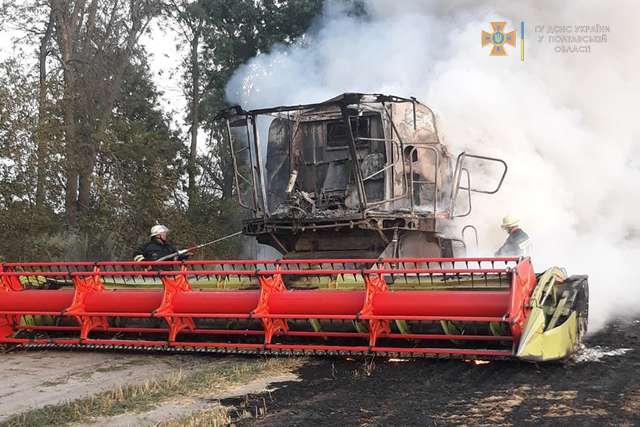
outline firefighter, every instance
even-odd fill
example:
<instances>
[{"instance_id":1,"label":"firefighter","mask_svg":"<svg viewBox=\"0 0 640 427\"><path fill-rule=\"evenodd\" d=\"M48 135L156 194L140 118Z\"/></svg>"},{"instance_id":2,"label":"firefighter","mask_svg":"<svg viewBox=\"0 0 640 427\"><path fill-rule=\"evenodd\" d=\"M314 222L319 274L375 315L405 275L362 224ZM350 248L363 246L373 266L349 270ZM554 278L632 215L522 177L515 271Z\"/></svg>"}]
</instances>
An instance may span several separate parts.
<instances>
[{"instance_id":1,"label":"firefighter","mask_svg":"<svg viewBox=\"0 0 640 427\"><path fill-rule=\"evenodd\" d=\"M531 247L529 236L520 228L518 219L511 215L508 215L503 218L501 227L507 232L508 236L503 245L496 251L495 256L529 256Z\"/></svg>"},{"instance_id":2,"label":"firefighter","mask_svg":"<svg viewBox=\"0 0 640 427\"><path fill-rule=\"evenodd\" d=\"M137 249L134 255L134 261L140 262L143 261L156 261L164 258L166 261L181 260L187 259L190 253L179 254L176 248L172 245L168 243L167 238L169 230L166 226L158 224L153 226L150 231L150 240L146 243ZM166 257L173 254L177 256L167 258Z\"/></svg>"}]
</instances>

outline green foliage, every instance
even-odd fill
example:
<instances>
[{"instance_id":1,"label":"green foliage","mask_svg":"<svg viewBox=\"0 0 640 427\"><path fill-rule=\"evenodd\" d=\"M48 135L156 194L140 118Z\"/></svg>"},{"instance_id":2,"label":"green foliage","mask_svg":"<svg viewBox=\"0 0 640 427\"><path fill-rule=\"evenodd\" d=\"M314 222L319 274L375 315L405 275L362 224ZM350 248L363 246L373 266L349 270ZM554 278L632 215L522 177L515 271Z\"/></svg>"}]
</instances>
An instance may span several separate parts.
<instances>
[{"instance_id":1,"label":"green foliage","mask_svg":"<svg viewBox=\"0 0 640 427\"><path fill-rule=\"evenodd\" d=\"M201 107L208 119L208 126L214 126L212 119L218 111L228 106L225 100L225 87L234 71L241 65L259 53L268 53L275 44L291 44L308 29L314 17L318 15L322 7L322 0L266 0L257 2L253 0L238 0L231 2L223 0L200 0L207 14L207 24L203 45L203 55L206 77L205 96Z\"/></svg>"},{"instance_id":2,"label":"green foliage","mask_svg":"<svg viewBox=\"0 0 640 427\"><path fill-rule=\"evenodd\" d=\"M38 52L37 46L43 40L47 56L44 79L40 80L37 55L17 61L10 59L0 65L0 259L15 260L129 259L134 248L147 238L148 228L158 220L173 229L172 238L179 247L205 242L241 229L242 217L235 198L230 157L222 132L214 121L216 113L226 106L225 87L236 68L257 54L267 52L277 43L292 43L306 31L322 8L322 0L165 0L171 11L165 17L183 28L191 26L199 31L197 54L184 62L184 93L192 96L192 81L198 81L200 127L207 135L205 154L197 157L196 197L187 197L188 136L171 128L169 121L159 104L159 94L152 80L144 50L137 44L129 46L122 31L128 21L144 25L141 17L118 8L115 0L87 1L86 17L91 15L91 5L100 4L95 23L79 20L86 26L71 35L79 38L66 45L59 26L46 38L47 23L57 1L15 0L0 5L0 25L9 21L27 31L25 52ZM91 172L89 197L78 197L74 208L83 214L73 221L69 219L69 187L89 167ZM233 239L199 252L198 257L223 258L240 256L246 240ZM150 19L157 14L159 1L145 0L141 10ZM197 60L201 79L189 79L193 69L193 59ZM45 201L36 202L36 186L43 191ZM115 11L116 24L109 26L110 11ZM58 21L69 10L58 9ZM124 64L122 79L118 78L120 64ZM192 111L188 111L184 118L189 123Z\"/></svg>"},{"instance_id":3,"label":"green foliage","mask_svg":"<svg viewBox=\"0 0 640 427\"><path fill-rule=\"evenodd\" d=\"M33 177L29 161L33 153L33 145L31 139L35 126L36 109L34 104L35 92L33 88L33 82L30 76L22 74L20 66L16 61L10 60L0 64L0 207L6 208L19 201L30 196L28 191Z\"/></svg>"},{"instance_id":4,"label":"green foliage","mask_svg":"<svg viewBox=\"0 0 640 427\"><path fill-rule=\"evenodd\" d=\"M24 236L33 236L48 230L55 213L34 212L32 208L34 202L32 189L35 182L35 175L33 158L35 149L32 138L35 128L37 109L35 105L36 94L33 76L23 72L22 68L18 62L10 59L0 65L0 228L2 235L0 242L0 258L11 259L16 256L25 257L34 254L34 246L38 242L30 242Z\"/></svg>"}]
</instances>

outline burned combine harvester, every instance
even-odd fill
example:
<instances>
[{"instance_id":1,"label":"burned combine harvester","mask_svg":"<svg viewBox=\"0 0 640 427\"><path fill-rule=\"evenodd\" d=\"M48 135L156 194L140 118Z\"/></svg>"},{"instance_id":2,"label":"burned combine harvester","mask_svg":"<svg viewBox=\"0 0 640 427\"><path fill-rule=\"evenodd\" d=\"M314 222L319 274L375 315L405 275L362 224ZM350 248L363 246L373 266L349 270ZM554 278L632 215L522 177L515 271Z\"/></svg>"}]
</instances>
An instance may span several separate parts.
<instances>
[{"instance_id":1,"label":"burned combine harvester","mask_svg":"<svg viewBox=\"0 0 640 427\"><path fill-rule=\"evenodd\" d=\"M236 108L221 115L227 126L239 201L250 213L243 231L284 254L276 260L125 262L0 263L0 344L31 348L71 348L290 354L363 354L476 358L515 358L536 361L565 359L577 349L587 326L588 288L586 276L567 276L563 270L555 267L536 275L529 258L466 258L464 239L445 234L445 225L471 212L471 193L495 193L501 185L508 167L502 160L462 153L454 162L440 141L433 112L415 100L383 95L345 94L324 103L246 111ZM480 162L481 179L471 179L471 162Z\"/></svg>"},{"instance_id":2,"label":"burned combine harvester","mask_svg":"<svg viewBox=\"0 0 640 427\"><path fill-rule=\"evenodd\" d=\"M251 219L245 222L244 234L256 236L259 242L274 247L287 258L450 257L464 252L464 240L441 233L442 224L470 213L472 191L492 194L498 191L507 171L507 164L499 159L461 153L454 164L446 148L440 141L434 113L416 100L382 95L344 94L323 103L264 109L245 112L237 108L230 111L227 120L240 204L251 211ZM494 188L471 188L468 164L475 161L484 166L496 166ZM465 212L456 213L454 208L461 194L466 195Z\"/></svg>"}]
</instances>

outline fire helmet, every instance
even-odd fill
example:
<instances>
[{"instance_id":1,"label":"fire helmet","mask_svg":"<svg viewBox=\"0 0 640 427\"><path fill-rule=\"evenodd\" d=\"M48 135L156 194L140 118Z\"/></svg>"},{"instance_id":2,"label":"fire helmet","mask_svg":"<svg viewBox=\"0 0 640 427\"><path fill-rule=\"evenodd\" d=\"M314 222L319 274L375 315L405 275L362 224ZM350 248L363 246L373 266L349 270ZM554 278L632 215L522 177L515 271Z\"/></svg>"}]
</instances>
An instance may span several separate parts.
<instances>
[{"instance_id":1,"label":"fire helmet","mask_svg":"<svg viewBox=\"0 0 640 427\"><path fill-rule=\"evenodd\" d=\"M157 224L152 227L150 231L150 237L154 237L162 233L168 233L169 229L165 226L160 224Z\"/></svg>"},{"instance_id":2,"label":"fire helmet","mask_svg":"<svg viewBox=\"0 0 640 427\"><path fill-rule=\"evenodd\" d=\"M502 220L502 225L501 225L503 229L507 229L511 228L516 227L518 226L520 221L515 217L511 215L506 215Z\"/></svg>"}]
</instances>

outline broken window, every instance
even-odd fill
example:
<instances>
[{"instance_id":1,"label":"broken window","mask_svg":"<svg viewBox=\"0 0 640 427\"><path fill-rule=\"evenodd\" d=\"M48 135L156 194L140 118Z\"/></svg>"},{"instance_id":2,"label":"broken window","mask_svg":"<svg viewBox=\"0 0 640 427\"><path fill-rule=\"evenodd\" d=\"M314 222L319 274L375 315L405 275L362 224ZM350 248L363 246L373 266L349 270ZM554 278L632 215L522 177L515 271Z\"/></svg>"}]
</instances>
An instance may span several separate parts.
<instances>
[{"instance_id":1,"label":"broken window","mask_svg":"<svg viewBox=\"0 0 640 427\"><path fill-rule=\"evenodd\" d=\"M327 146L334 148L346 148L349 144L350 137L348 132L348 128L342 120L338 121L327 123ZM352 128L354 133L354 137L370 138L370 117L351 117L350 119ZM358 143L366 143L366 141L355 141Z\"/></svg>"}]
</instances>

